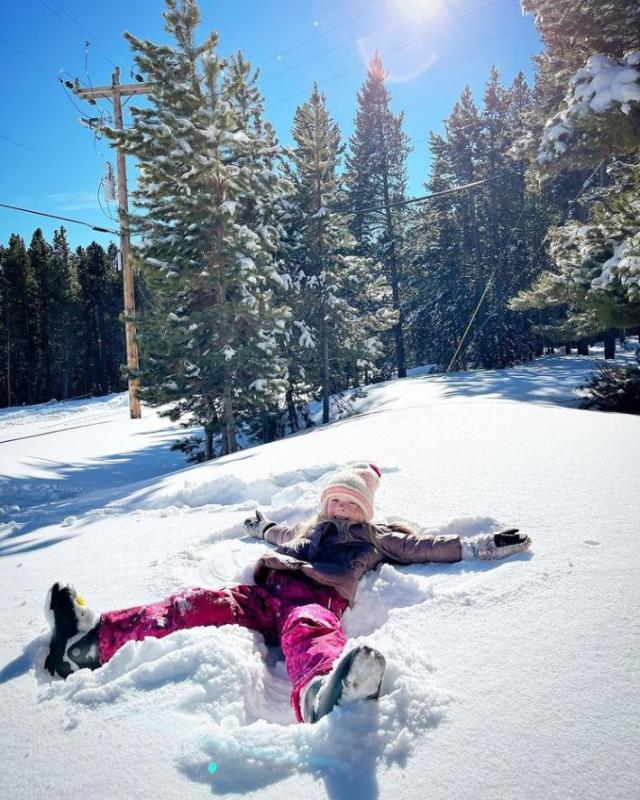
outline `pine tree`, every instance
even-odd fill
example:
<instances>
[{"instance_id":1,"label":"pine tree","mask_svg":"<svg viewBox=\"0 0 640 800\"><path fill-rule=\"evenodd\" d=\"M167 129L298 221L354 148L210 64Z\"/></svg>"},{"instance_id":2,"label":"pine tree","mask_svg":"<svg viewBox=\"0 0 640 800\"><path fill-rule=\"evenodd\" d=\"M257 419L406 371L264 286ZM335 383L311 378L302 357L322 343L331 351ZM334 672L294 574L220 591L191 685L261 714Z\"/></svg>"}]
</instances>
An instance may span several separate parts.
<instances>
[{"instance_id":1,"label":"pine tree","mask_svg":"<svg viewBox=\"0 0 640 800\"><path fill-rule=\"evenodd\" d=\"M534 344L530 321L506 307L509 297L541 269L533 260L545 227L541 201L526 193L523 163L513 162L506 155L522 132L522 114L531 102L531 94L522 75L518 75L510 87L502 87L495 67L487 82L482 110L477 107L468 86L445 123L446 136L431 134L432 172L427 187L435 196L419 214L410 239L417 244L410 271L410 316L411 342L418 360L448 365L456 352L457 365L501 367L532 355ZM483 179L488 183L474 189L442 195L437 194L446 189ZM465 330L473 322L464 342Z\"/></svg>"},{"instance_id":2,"label":"pine tree","mask_svg":"<svg viewBox=\"0 0 640 800\"><path fill-rule=\"evenodd\" d=\"M529 289L521 292L512 304L515 309L558 307L566 310L565 318L546 326L544 330L553 339L562 341L596 336L611 328L632 327L640 324L640 164L614 161L606 168L611 178L609 185L597 188L591 194L588 224L573 220L551 231L549 248L555 269L542 273Z\"/></svg>"},{"instance_id":3,"label":"pine tree","mask_svg":"<svg viewBox=\"0 0 640 800\"><path fill-rule=\"evenodd\" d=\"M52 384L52 396L61 399L84 393L84 388L79 384L81 368L79 355L83 348L81 342L82 332L81 325L82 315L76 262L70 250L64 226L54 232L51 261L51 304L50 311L49 344L51 356Z\"/></svg>"},{"instance_id":4,"label":"pine tree","mask_svg":"<svg viewBox=\"0 0 640 800\"><path fill-rule=\"evenodd\" d=\"M551 336L572 338L596 334L616 325L633 324L638 319L636 277L640 248L637 220L638 150L640 143L640 7L635 0L600 3L588 0L576 5L563 0L525 0L523 7L534 14L546 48L539 64L538 109L531 117L533 123L528 149L535 175L546 180L574 173L595 181L589 192L583 192L573 220L550 230L549 243L555 266L513 301L513 308L549 308L567 312L566 318L547 327ZM565 47L567 34L573 47Z\"/></svg>"},{"instance_id":5,"label":"pine tree","mask_svg":"<svg viewBox=\"0 0 640 800\"><path fill-rule=\"evenodd\" d=\"M50 325L53 308L53 296L52 255L50 246L46 241L41 229L37 228L34 233L28 251L28 255L36 286L36 304L31 308L30 322L35 349L31 352L30 365L34 382L34 402L41 402L51 398L51 362L49 345L50 339Z\"/></svg>"},{"instance_id":6,"label":"pine tree","mask_svg":"<svg viewBox=\"0 0 640 800\"><path fill-rule=\"evenodd\" d=\"M393 330L395 342L395 360L399 377L406 377L406 359L404 339L404 311L402 297L405 212L399 203L406 199L406 161L410 148L408 137L403 133L404 114L394 115L390 109L391 96L385 85L386 75L380 55L376 51L369 65L366 79L358 96L358 107L355 120L355 131L350 140L350 152L347 158L346 178L349 207L353 210L352 232L361 244L362 253L381 265L392 292L393 306L399 319Z\"/></svg>"},{"instance_id":7,"label":"pine tree","mask_svg":"<svg viewBox=\"0 0 640 800\"><path fill-rule=\"evenodd\" d=\"M0 407L4 407L10 404L10 346L11 342L10 335L10 324L11 310L9 302L9 284L6 263L7 251L4 246L0 244Z\"/></svg>"},{"instance_id":8,"label":"pine tree","mask_svg":"<svg viewBox=\"0 0 640 800\"><path fill-rule=\"evenodd\" d=\"M536 110L528 119L530 151L534 158L545 132L557 134L562 126L561 120L551 121L572 91L572 83L578 70L584 67L592 56L609 56L620 59L626 52L640 49L640 6L636 0L604 0L582 0L578 3L568 0L522 0L523 10L534 15L536 25L544 44L544 52L534 58L537 67L536 84ZM575 136L575 143L579 145L595 137L608 136L611 128L610 120L605 124L594 124L587 113L582 120L575 119L578 127L585 125L587 137ZM625 123L620 113L617 123ZM582 166L587 151L582 152ZM601 158L601 154L596 157L595 164ZM562 169L569 168L566 161ZM592 157L597 156L595 147ZM560 145L558 152L565 146Z\"/></svg>"},{"instance_id":9,"label":"pine tree","mask_svg":"<svg viewBox=\"0 0 640 800\"><path fill-rule=\"evenodd\" d=\"M82 315L82 333L80 347L82 354L80 361L83 369L82 392L100 395L123 389L118 367L124 359L123 345L117 350L114 341L117 337L116 331L122 336L118 316L121 305L120 294L120 281L113 261L115 254L113 246L108 253L95 241L86 248L78 247L76 253Z\"/></svg>"},{"instance_id":10,"label":"pine tree","mask_svg":"<svg viewBox=\"0 0 640 800\"><path fill-rule=\"evenodd\" d=\"M39 317L38 294L38 284L23 239L17 235L11 235L8 245L4 252L3 265L3 335L5 343L5 402L10 405L38 403L38 374L31 359L38 348L38 321Z\"/></svg>"},{"instance_id":11,"label":"pine tree","mask_svg":"<svg viewBox=\"0 0 640 800\"><path fill-rule=\"evenodd\" d=\"M289 173L293 188L291 202L298 212L295 218L294 246L289 255L289 271L297 293L294 299L295 324L299 329L300 339L293 355L298 366L303 366L304 383L311 379L321 386L324 424L329 421L329 398L331 393L346 385L346 376L339 376L339 368L352 365L354 381L357 371L370 367L381 346L376 335L391 326L396 318L389 304L388 288L383 278L372 276L369 260L355 254L356 243L349 231L345 214L337 210L342 203L337 170L341 148L339 127L329 116L324 95L314 86L310 99L296 110L292 135L297 146L289 153L292 163Z\"/></svg>"},{"instance_id":12,"label":"pine tree","mask_svg":"<svg viewBox=\"0 0 640 800\"><path fill-rule=\"evenodd\" d=\"M276 145L272 129L262 121L262 102L249 66L240 55L223 61L216 53L217 35L212 33L199 45L193 39L200 17L195 2L167 0L166 27L177 45L159 45L125 34L136 54L137 66L154 87L149 108L132 108L133 125L127 132L109 134L140 162L140 177L134 197L142 213L134 221L144 240L135 255L147 278L154 302L139 324L139 341L143 358L143 398L154 404L171 403L170 416L204 424L206 458L213 457L213 436L220 435L223 454L237 450L237 428L256 411L268 405L283 391L283 367L278 356L278 340L286 326L288 311L273 305L273 288L281 280L274 263L280 233L274 210L279 194L279 181L273 165Z\"/></svg>"}]
</instances>

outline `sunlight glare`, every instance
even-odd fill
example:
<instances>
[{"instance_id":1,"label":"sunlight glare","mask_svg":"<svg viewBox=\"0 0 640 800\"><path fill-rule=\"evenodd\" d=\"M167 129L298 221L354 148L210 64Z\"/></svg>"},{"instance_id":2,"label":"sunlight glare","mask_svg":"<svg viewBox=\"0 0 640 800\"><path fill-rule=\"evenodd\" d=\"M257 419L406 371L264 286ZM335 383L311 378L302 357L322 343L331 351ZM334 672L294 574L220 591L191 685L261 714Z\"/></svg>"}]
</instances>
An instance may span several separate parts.
<instances>
[{"instance_id":1,"label":"sunlight glare","mask_svg":"<svg viewBox=\"0 0 640 800\"><path fill-rule=\"evenodd\" d=\"M400 0L397 4L395 8L397 14L415 21L420 21L428 19L433 20L438 19L444 9L444 4L443 0Z\"/></svg>"}]
</instances>

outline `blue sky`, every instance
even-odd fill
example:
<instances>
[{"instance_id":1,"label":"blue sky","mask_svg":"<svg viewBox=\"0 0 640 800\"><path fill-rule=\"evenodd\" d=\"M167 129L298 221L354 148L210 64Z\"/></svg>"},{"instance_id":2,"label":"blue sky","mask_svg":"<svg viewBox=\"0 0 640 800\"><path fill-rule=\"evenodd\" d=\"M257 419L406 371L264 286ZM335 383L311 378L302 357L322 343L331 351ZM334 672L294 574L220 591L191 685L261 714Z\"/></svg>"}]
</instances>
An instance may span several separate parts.
<instances>
[{"instance_id":1,"label":"blue sky","mask_svg":"<svg viewBox=\"0 0 640 800\"><path fill-rule=\"evenodd\" d=\"M213 29L219 31L221 55L240 49L262 73L260 81L267 113L283 143L290 143L290 129L295 108L308 97L314 79L326 95L330 112L340 125L345 140L352 132L357 92L365 77L367 58L378 48L390 73L389 84L395 112L405 111L405 130L415 146L409 160L410 194L422 194L429 169L428 133L442 130L442 119L448 115L467 82L480 102L491 64L496 64L505 83L522 70L532 80L532 56L542 49L531 17L523 17L517 0L229 0L200 0L203 34ZM107 3L72 0L25 0L5 5L0 42L0 89L4 113L0 122L0 202L71 217L107 227L116 225L104 212L116 214L115 204L98 203L97 195L105 161L116 161L106 141L98 141L77 121L81 115L96 116L94 107L65 94L57 76L97 86L110 83L114 65L120 65L123 82L131 82L132 55L122 35L124 30L154 41L167 41L162 18L165 0L111 0ZM0 243L5 244L14 231L29 240L35 228L41 226L49 239L60 222L0 208ZM94 239L106 245L114 237L65 222L72 246L85 245Z\"/></svg>"}]
</instances>

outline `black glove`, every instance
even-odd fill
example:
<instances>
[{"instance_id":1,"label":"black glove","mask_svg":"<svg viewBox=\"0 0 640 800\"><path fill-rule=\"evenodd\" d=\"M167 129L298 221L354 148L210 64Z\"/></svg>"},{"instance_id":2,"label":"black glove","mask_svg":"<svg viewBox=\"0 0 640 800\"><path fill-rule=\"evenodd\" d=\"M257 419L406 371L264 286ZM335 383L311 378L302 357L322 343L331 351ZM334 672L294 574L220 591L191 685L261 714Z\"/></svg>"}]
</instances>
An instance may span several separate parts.
<instances>
[{"instance_id":1,"label":"black glove","mask_svg":"<svg viewBox=\"0 0 640 800\"><path fill-rule=\"evenodd\" d=\"M484 534L473 537L461 539L463 559L496 560L504 558L516 553L527 551L531 545L531 540L528 536L518 533L518 529L508 529L492 534Z\"/></svg>"},{"instance_id":2,"label":"black glove","mask_svg":"<svg viewBox=\"0 0 640 800\"><path fill-rule=\"evenodd\" d=\"M244 521L244 527L247 533L256 538L263 539L266 531L277 523L270 520L257 509L255 510L255 518L249 518Z\"/></svg>"}]
</instances>

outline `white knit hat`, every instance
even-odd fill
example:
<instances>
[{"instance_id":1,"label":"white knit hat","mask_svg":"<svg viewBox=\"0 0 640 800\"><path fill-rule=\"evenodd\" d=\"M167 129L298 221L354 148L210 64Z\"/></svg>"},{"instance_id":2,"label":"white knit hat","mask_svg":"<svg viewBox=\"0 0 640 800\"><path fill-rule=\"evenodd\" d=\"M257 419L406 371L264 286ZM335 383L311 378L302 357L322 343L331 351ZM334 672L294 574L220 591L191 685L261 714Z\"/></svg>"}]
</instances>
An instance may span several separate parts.
<instances>
[{"instance_id":1,"label":"white knit hat","mask_svg":"<svg viewBox=\"0 0 640 800\"><path fill-rule=\"evenodd\" d=\"M359 463L345 468L332 475L321 495L321 507L323 515L327 517L327 508L329 500L337 495L346 495L361 508L366 522L370 522L374 512L374 496L380 482L381 470L374 464Z\"/></svg>"}]
</instances>

